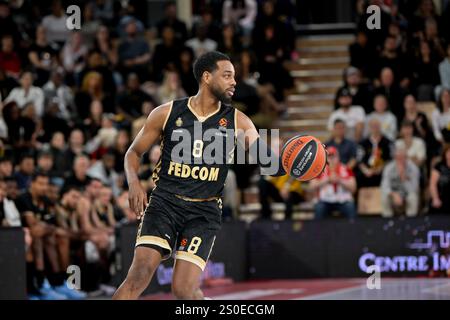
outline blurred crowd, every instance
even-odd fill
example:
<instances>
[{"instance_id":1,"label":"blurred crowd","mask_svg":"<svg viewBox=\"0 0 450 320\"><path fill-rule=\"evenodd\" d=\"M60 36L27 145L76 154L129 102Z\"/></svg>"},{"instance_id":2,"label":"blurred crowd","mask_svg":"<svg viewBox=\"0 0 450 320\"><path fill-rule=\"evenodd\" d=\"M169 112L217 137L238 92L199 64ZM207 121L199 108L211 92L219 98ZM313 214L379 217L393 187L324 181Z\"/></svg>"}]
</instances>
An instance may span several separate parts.
<instances>
[{"instance_id":1,"label":"blurred crowd","mask_svg":"<svg viewBox=\"0 0 450 320\"><path fill-rule=\"evenodd\" d=\"M353 218L359 213L373 213L388 217L396 215L416 216L423 213L450 213L450 63L450 3L443 4L439 15L432 0L401 1L381 0L356 1L355 11L357 29L354 42L349 45L350 66L343 70L343 85L336 91L334 110L328 119L327 128L331 136L325 143L328 151L328 166L320 177L305 185L287 177L261 178L259 182L259 199L262 206L262 217L271 218L273 212L271 202L284 203L285 218L291 218L295 205L303 203L312 203L315 219L337 215ZM376 5L380 10L380 29L368 29L367 22L373 11L365 10L371 5ZM342 57L336 52L336 61Z\"/></svg>"},{"instance_id":2,"label":"blurred crowd","mask_svg":"<svg viewBox=\"0 0 450 320\"><path fill-rule=\"evenodd\" d=\"M125 153L152 109L162 103L196 93L198 86L192 71L193 60L204 52L218 50L228 54L235 64L237 83L234 99L237 107L250 116L260 128L269 128L275 119L283 115L285 98L294 84L283 63L294 53L295 36L292 22L294 11L290 1L254 0L195 1L192 28L178 18L176 3L166 0L160 21L149 21L147 1L84 0L76 2L81 10L81 30L70 30L66 27L68 1L25 1L0 1L0 221L2 226L24 227L25 234L27 267L27 289L30 299L80 299L86 296L83 292L71 290L65 280L67 267L73 263L90 269L90 277L82 277L82 290L111 293L111 277L115 274L116 227L123 223L135 223L136 217L129 209L123 163ZM140 175L141 182L150 193L154 185L152 173L160 155L159 145L149 146L149 152L143 157ZM234 196L229 196L225 210L230 215L237 207ZM242 173L239 185L247 183L249 175L245 169L235 168ZM228 186L229 194L236 190L236 174Z\"/></svg>"},{"instance_id":3,"label":"blurred crowd","mask_svg":"<svg viewBox=\"0 0 450 320\"><path fill-rule=\"evenodd\" d=\"M322 206L330 204L350 204L353 213L356 200L367 201L364 197L356 198L361 189L371 190L380 194L382 216L389 217L402 213L408 216L415 216L423 212L438 213L450 213L450 113L450 5L443 7L439 16L432 0L408 1L391 1L373 0L357 2L357 32L355 42L349 46L350 66L344 70L343 85L336 93L335 108L327 123L332 136L326 145L330 147L330 168L323 174L323 184L313 183L314 187L320 189L319 204L316 208L316 217L323 217ZM365 11L368 5L378 5L381 9L381 29L368 30L366 23L369 16ZM355 181L348 184L349 179ZM349 210L339 210L345 213Z\"/></svg>"}]
</instances>

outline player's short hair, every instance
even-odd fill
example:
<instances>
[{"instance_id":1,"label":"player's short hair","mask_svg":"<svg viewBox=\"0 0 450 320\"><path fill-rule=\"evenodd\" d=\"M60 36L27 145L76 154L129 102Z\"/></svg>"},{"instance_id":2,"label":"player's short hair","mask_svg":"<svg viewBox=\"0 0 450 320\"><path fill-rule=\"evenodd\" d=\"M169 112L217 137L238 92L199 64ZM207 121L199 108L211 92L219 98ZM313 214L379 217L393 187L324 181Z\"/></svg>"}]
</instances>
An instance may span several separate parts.
<instances>
[{"instance_id":1,"label":"player's short hair","mask_svg":"<svg viewBox=\"0 0 450 320\"><path fill-rule=\"evenodd\" d=\"M203 54L194 62L193 70L195 78L200 85L202 76L205 71L212 73L214 71L218 69L217 64L218 61L230 61L230 59L227 55L217 51L214 51Z\"/></svg>"}]
</instances>

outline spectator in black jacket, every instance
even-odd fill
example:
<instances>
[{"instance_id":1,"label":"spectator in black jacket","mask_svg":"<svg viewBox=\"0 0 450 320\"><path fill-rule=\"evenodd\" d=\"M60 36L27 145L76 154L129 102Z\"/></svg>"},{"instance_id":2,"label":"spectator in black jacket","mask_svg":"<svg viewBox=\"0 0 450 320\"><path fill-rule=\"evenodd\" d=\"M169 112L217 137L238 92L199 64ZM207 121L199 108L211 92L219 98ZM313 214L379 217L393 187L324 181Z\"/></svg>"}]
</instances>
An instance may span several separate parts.
<instances>
[{"instance_id":1,"label":"spectator in black jacket","mask_svg":"<svg viewBox=\"0 0 450 320\"><path fill-rule=\"evenodd\" d=\"M440 60L438 57L433 54L428 43L423 40L420 44L420 51L419 55L416 60L415 65L415 71L416 81L418 84L417 93L417 97L419 101L434 101L434 87L440 83L440 78L439 74L438 67Z\"/></svg>"},{"instance_id":2,"label":"spectator in black jacket","mask_svg":"<svg viewBox=\"0 0 450 320\"><path fill-rule=\"evenodd\" d=\"M340 119L335 120L331 138L324 144L328 147L332 146L336 148L339 152L340 158L342 163L346 165L353 170L356 164L357 144L353 141L345 138L346 130L346 125L344 121Z\"/></svg>"},{"instance_id":3,"label":"spectator in black jacket","mask_svg":"<svg viewBox=\"0 0 450 320\"><path fill-rule=\"evenodd\" d=\"M148 65L151 59L150 49L149 46L145 40L139 37L136 22L133 18L126 25L125 32L126 30L127 37L123 39L118 48L119 65L123 76L127 76L129 73L133 72L137 73L142 80L148 77Z\"/></svg>"},{"instance_id":4,"label":"spectator in black jacket","mask_svg":"<svg viewBox=\"0 0 450 320\"><path fill-rule=\"evenodd\" d=\"M376 77L376 71L373 63L376 59L375 50L369 46L368 42L367 35L364 31L358 31L356 38L354 43L350 44L349 48L350 58L350 65L355 67L361 70L363 76L372 79Z\"/></svg>"},{"instance_id":5,"label":"spectator in black jacket","mask_svg":"<svg viewBox=\"0 0 450 320\"><path fill-rule=\"evenodd\" d=\"M168 1L165 6L165 16L162 20L157 23L157 28L159 37L161 38L164 27L169 26L173 28L175 32L176 39L181 43L187 40L188 33L187 31L186 24L177 18L177 10L176 5L174 1Z\"/></svg>"},{"instance_id":6,"label":"spectator in black jacket","mask_svg":"<svg viewBox=\"0 0 450 320\"><path fill-rule=\"evenodd\" d=\"M364 187L379 186L381 182L382 174L384 168L386 164L391 158L391 154L392 142L382 135L381 130L381 124L378 119L374 118L369 123L370 136L360 142L358 153L358 164L356 168L356 176L359 188Z\"/></svg>"},{"instance_id":7,"label":"spectator in black jacket","mask_svg":"<svg viewBox=\"0 0 450 320\"><path fill-rule=\"evenodd\" d=\"M181 85L186 93L190 96L195 95L198 89L198 83L195 78L193 72L194 53L193 53L192 49L188 47L184 47L179 54L179 57L177 63L177 69L180 76Z\"/></svg>"},{"instance_id":8,"label":"spectator in black jacket","mask_svg":"<svg viewBox=\"0 0 450 320\"><path fill-rule=\"evenodd\" d=\"M414 95L408 94L404 99L404 116L401 121L408 121L414 124L414 135L421 138L425 141L427 149L427 160L429 161L439 153L439 144L434 137L434 135L431 126L427 117L423 112L419 111Z\"/></svg>"},{"instance_id":9,"label":"spectator in black jacket","mask_svg":"<svg viewBox=\"0 0 450 320\"><path fill-rule=\"evenodd\" d=\"M141 107L144 101L153 101L153 98L145 92L140 88L140 81L138 75L134 73L130 73L127 78L127 82L125 91L119 96L118 101L118 108L127 118L132 119L138 118L141 114Z\"/></svg>"},{"instance_id":10,"label":"spectator in black jacket","mask_svg":"<svg viewBox=\"0 0 450 320\"><path fill-rule=\"evenodd\" d=\"M396 117L398 121L403 118L404 111L402 105L403 98L403 94L401 89L395 81L393 70L387 67L383 68L380 74L379 85L375 88L374 93L376 95L384 95L388 101L388 103L390 110Z\"/></svg>"},{"instance_id":11,"label":"spectator in black jacket","mask_svg":"<svg viewBox=\"0 0 450 320\"><path fill-rule=\"evenodd\" d=\"M100 50L91 50L88 54L87 61L87 65L81 72L79 77L80 81L79 85L81 85L85 75L86 75L93 71L99 73L102 77L102 87L104 91L105 91L114 99L116 91L116 85L114 79L113 74L107 65L107 62L102 54Z\"/></svg>"},{"instance_id":12,"label":"spectator in black jacket","mask_svg":"<svg viewBox=\"0 0 450 320\"><path fill-rule=\"evenodd\" d=\"M162 31L162 42L156 45L153 57L153 73L154 77L157 82L161 82L164 75L164 71L169 70L174 70L177 62L179 53L182 47L180 43L175 37L175 32L173 28L169 26L165 26Z\"/></svg>"},{"instance_id":13,"label":"spectator in black jacket","mask_svg":"<svg viewBox=\"0 0 450 320\"><path fill-rule=\"evenodd\" d=\"M344 75L344 86L340 88L337 92L339 92L344 88L348 89L352 97L352 104L363 107L366 114L369 114L373 109L372 105L373 97L372 90L367 84L363 84L361 80L361 76L360 72L356 67L350 66L345 70ZM337 102L338 98L336 94L335 104L336 109L338 105Z\"/></svg>"}]
</instances>

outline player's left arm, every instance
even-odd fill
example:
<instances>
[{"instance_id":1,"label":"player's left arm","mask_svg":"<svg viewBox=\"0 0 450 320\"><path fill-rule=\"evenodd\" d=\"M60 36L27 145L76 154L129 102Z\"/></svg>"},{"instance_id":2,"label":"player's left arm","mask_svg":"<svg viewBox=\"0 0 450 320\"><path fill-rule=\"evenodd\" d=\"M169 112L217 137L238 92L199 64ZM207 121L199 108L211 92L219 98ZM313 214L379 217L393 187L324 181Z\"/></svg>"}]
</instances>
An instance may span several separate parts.
<instances>
[{"instance_id":1,"label":"player's left arm","mask_svg":"<svg viewBox=\"0 0 450 320\"><path fill-rule=\"evenodd\" d=\"M254 149L258 151L257 153L257 162L262 169L269 168L275 161L278 162L277 167L277 171L268 175L275 176L279 176L287 174L283 169L280 158L279 154L275 152L267 145L265 141L261 139L259 134L255 126L249 117L240 111L236 109L236 123L237 137L238 143L241 143L240 147L244 147L247 152L253 148L253 146L264 149L267 153L268 157L271 159L269 163L262 163L259 156L260 154L259 149Z\"/></svg>"},{"instance_id":2,"label":"player's left arm","mask_svg":"<svg viewBox=\"0 0 450 320\"><path fill-rule=\"evenodd\" d=\"M255 126L249 117L242 112L235 108L236 116L236 124L237 128L235 128L238 132L238 142L242 142L246 145L240 147L244 147L246 151L249 150L250 146L257 141L260 137L258 132ZM243 142L242 139L246 139Z\"/></svg>"}]
</instances>

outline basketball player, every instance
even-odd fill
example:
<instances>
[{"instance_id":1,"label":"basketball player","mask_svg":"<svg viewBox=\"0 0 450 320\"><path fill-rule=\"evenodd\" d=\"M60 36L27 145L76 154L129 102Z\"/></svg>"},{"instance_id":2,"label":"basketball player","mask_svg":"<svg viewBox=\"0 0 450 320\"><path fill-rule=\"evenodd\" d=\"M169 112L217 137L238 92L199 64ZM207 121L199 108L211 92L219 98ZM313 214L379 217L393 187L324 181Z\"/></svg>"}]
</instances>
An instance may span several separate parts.
<instances>
[{"instance_id":1,"label":"basketball player","mask_svg":"<svg viewBox=\"0 0 450 320\"><path fill-rule=\"evenodd\" d=\"M223 161L218 164L208 164L203 161L199 163L193 160L202 156L203 152L208 145L208 141L196 140L193 133L195 122L201 122L203 132L209 129L219 130L228 129L242 129L245 133L245 149L254 143L258 143L259 135L254 125L248 117L231 106L232 99L236 85L234 68L228 56L218 52L209 52L199 57L194 64L194 74L199 84L199 90L195 96L169 102L154 109L149 115L144 126L136 137L125 156L125 168L129 189L129 199L130 207L141 219L137 237L134 258L126 278L114 295L112 299L136 299L148 285L155 271L162 260L170 257L175 247L175 262L172 283L172 292L177 299L203 299L203 292L199 289L200 278L213 247L216 235L221 225L221 196L227 173L227 153L223 153ZM147 195L139 182L137 173L141 156L161 137L162 154L153 176L156 185L147 204ZM172 133L184 129L190 132L190 152L191 164L179 163L171 157L172 150L177 142L171 140ZM276 175L286 174L280 166ZM225 140L227 134L217 135Z\"/></svg>"}]
</instances>

